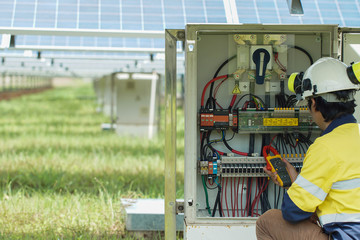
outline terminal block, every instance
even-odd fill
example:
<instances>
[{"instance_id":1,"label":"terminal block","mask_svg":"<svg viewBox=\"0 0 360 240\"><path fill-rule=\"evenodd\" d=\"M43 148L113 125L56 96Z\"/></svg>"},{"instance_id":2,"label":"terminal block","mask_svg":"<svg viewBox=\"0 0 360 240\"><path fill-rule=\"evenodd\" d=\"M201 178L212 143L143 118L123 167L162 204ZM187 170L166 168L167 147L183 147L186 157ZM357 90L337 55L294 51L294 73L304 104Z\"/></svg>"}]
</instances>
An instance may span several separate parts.
<instances>
[{"instance_id":1,"label":"terminal block","mask_svg":"<svg viewBox=\"0 0 360 240\"><path fill-rule=\"evenodd\" d=\"M245 109L247 110L238 109L238 133L268 133L291 132L305 132L319 129L313 121L311 116L309 112L306 108L294 109L296 108L272 108L262 111L254 109Z\"/></svg>"},{"instance_id":2,"label":"terminal block","mask_svg":"<svg viewBox=\"0 0 360 240\"><path fill-rule=\"evenodd\" d=\"M263 157L226 157L222 156L221 160L217 160L217 171L216 175L221 175L221 177L266 177L267 175L262 168L266 166L266 162ZM210 161L199 161L199 173L202 175L214 175L209 166ZM303 157L296 157L292 158L286 158L295 168L299 173L303 165Z\"/></svg>"},{"instance_id":3,"label":"terminal block","mask_svg":"<svg viewBox=\"0 0 360 240\"><path fill-rule=\"evenodd\" d=\"M204 160L206 161L199 161L199 173L202 175L208 175L219 176L220 174L220 172L218 170L218 166L220 162L221 161L215 160L208 160L210 161Z\"/></svg>"},{"instance_id":4,"label":"terminal block","mask_svg":"<svg viewBox=\"0 0 360 240\"><path fill-rule=\"evenodd\" d=\"M236 127L238 119L236 114L235 116L227 110L218 109L214 110L210 109L201 109L200 112L200 130L204 131L209 130L225 130L230 128L228 127Z\"/></svg>"}]
</instances>

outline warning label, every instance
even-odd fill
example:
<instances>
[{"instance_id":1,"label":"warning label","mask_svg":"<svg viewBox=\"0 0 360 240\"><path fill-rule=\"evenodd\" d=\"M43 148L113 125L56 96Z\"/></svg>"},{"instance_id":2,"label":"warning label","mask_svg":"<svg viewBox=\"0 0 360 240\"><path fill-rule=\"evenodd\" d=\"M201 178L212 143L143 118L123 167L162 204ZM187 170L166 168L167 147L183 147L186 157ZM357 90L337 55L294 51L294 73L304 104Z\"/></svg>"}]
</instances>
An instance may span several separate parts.
<instances>
[{"instance_id":1,"label":"warning label","mask_svg":"<svg viewBox=\"0 0 360 240\"><path fill-rule=\"evenodd\" d=\"M241 94L240 87L239 89L239 84L236 83L234 89L232 90L232 94Z\"/></svg>"}]
</instances>

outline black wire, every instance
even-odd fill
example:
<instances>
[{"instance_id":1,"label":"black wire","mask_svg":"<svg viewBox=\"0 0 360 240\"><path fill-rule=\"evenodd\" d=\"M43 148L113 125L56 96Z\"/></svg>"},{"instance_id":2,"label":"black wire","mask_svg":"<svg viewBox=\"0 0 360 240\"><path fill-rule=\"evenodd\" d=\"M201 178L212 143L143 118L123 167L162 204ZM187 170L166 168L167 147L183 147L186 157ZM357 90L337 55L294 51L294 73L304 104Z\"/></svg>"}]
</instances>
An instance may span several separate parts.
<instances>
[{"instance_id":1,"label":"black wire","mask_svg":"<svg viewBox=\"0 0 360 240\"><path fill-rule=\"evenodd\" d=\"M294 144L293 146L292 142L290 138L290 135L289 134L285 134L285 142L287 145L291 145L289 146L290 150L290 154L293 154L293 148Z\"/></svg>"},{"instance_id":2,"label":"black wire","mask_svg":"<svg viewBox=\"0 0 360 240\"><path fill-rule=\"evenodd\" d=\"M231 148L227 142L227 141L225 138L223 142L226 147L227 149L228 147L228 151L229 149L232 153L233 149L234 148Z\"/></svg>"},{"instance_id":3,"label":"black wire","mask_svg":"<svg viewBox=\"0 0 360 240\"><path fill-rule=\"evenodd\" d=\"M213 97L212 95L213 93L214 82L212 82L210 86L209 96L206 104L208 106L212 101L213 107L209 106L210 108L214 108L214 109L216 108L216 104L215 101L216 101ZM228 63L235 58L236 58L237 55L235 55L231 57L223 62L219 67L215 73L213 78L216 78L219 73L224 66Z\"/></svg>"},{"instance_id":4,"label":"black wire","mask_svg":"<svg viewBox=\"0 0 360 240\"><path fill-rule=\"evenodd\" d=\"M213 78L216 78L219 73L221 70L227 63L236 58L237 55L235 55L231 57L222 63L219 67L215 73Z\"/></svg>"},{"instance_id":5,"label":"black wire","mask_svg":"<svg viewBox=\"0 0 360 240\"><path fill-rule=\"evenodd\" d=\"M277 104L275 105L278 107L286 107L286 98L285 94L277 94L276 96L275 94L275 99Z\"/></svg>"},{"instance_id":6,"label":"black wire","mask_svg":"<svg viewBox=\"0 0 360 240\"><path fill-rule=\"evenodd\" d=\"M236 100L238 101L234 104L233 109L236 109L239 104L239 102L246 96L250 96L248 95L253 96L258 99L259 99L261 103L262 103L265 108L266 108L266 105L262 99L256 95L249 93L250 94L245 94L240 98L238 99L240 100Z\"/></svg>"},{"instance_id":7,"label":"black wire","mask_svg":"<svg viewBox=\"0 0 360 240\"><path fill-rule=\"evenodd\" d=\"M278 136L279 140L279 146L280 144L279 148L280 150L280 146L281 147L283 155L284 154L286 154L284 146L283 134L279 134Z\"/></svg>"},{"instance_id":8,"label":"black wire","mask_svg":"<svg viewBox=\"0 0 360 240\"><path fill-rule=\"evenodd\" d=\"M313 63L313 60L310 54L304 49L300 47L296 46L291 46L289 47L293 47L293 48L298 50L301 51L306 54L310 61L310 65L314 64Z\"/></svg>"},{"instance_id":9,"label":"black wire","mask_svg":"<svg viewBox=\"0 0 360 240\"><path fill-rule=\"evenodd\" d=\"M223 142L227 149L231 151L231 153L234 149L230 146L224 136ZM249 153L247 153L247 156L251 156L251 154Z\"/></svg>"},{"instance_id":10,"label":"black wire","mask_svg":"<svg viewBox=\"0 0 360 240\"><path fill-rule=\"evenodd\" d=\"M298 150L298 151L301 155L302 152L301 145L302 144L299 140L298 142L298 146L297 144Z\"/></svg>"},{"instance_id":11,"label":"black wire","mask_svg":"<svg viewBox=\"0 0 360 240\"><path fill-rule=\"evenodd\" d=\"M289 152L287 147L286 144L285 139L283 134L282 143L285 150L284 153L285 151L287 155Z\"/></svg>"},{"instance_id":12,"label":"black wire","mask_svg":"<svg viewBox=\"0 0 360 240\"><path fill-rule=\"evenodd\" d=\"M203 148L207 132L203 132L203 134L201 135L203 135L201 140L200 149L201 159L199 160L206 160L202 157L204 157L203 152Z\"/></svg>"},{"instance_id":13,"label":"black wire","mask_svg":"<svg viewBox=\"0 0 360 240\"><path fill-rule=\"evenodd\" d=\"M225 131L223 131L224 137L223 142L226 147L227 149L228 147L228 151L229 149L232 153L233 149L234 148L231 148L227 142L227 141L225 137Z\"/></svg>"},{"instance_id":14,"label":"black wire","mask_svg":"<svg viewBox=\"0 0 360 240\"><path fill-rule=\"evenodd\" d=\"M222 216L221 205L220 201L221 197L221 186L218 186L218 191L214 206L213 208L212 217L214 217L216 213L217 207L219 207L219 214L221 218Z\"/></svg>"},{"instance_id":15,"label":"black wire","mask_svg":"<svg viewBox=\"0 0 360 240\"><path fill-rule=\"evenodd\" d=\"M275 148L278 150L280 150L280 148L279 141L280 143L279 133L276 138Z\"/></svg>"},{"instance_id":16,"label":"black wire","mask_svg":"<svg viewBox=\"0 0 360 240\"><path fill-rule=\"evenodd\" d=\"M232 137L230 139L226 139L226 141L231 141L234 137L236 132L234 130Z\"/></svg>"},{"instance_id":17,"label":"black wire","mask_svg":"<svg viewBox=\"0 0 360 240\"><path fill-rule=\"evenodd\" d=\"M219 194L218 206L219 216L222 217L222 213L221 198L221 188L219 185L219 189L218 196Z\"/></svg>"},{"instance_id":18,"label":"black wire","mask_svg":"<svg viewBox=\"0 0 360 240\"><path fill-rule=\"evenodd\" d=\"M267 186L263 191L260 196L260 203L261 209L261 213L264 214L269 208L267 204L268 204L267 191ZM266 179L268 178L259 178L260 187L261 186L266 186Z\"/></svg>"},{"instance_id":19,"label":"black wire","mask_svg":"<svg viewBox=\"0 0 360 240\"><path fill-rule=\"evenodd\" d=\"M275 183L274 185L274 209L277 209L278 208L276 204L276 200L277 192L276 194L277 190L276 192L277 188L276 189L277 185Z\"/></svg>"},{"instance_id":20,"label":"black wire","mask_svg":"<svg viewBox=\"0 0 360 240\"><path fill-rule=\"evenodd\" d=\"M288 97L286 101L285 106L286 107L294 107L297 101L296 96L297 95L291 95L289 96Z\"/></svg>"},{"instance_id":21,"label":"black wire","mask_svg":"<svg viewBox=\"0 0 360 240\"><path fill-rule=\"evenodd\" d=\"M216 152L216 150L212 147L210 143L209 144L210 140L211 130L209 130L206 138L207 142L207 145L206 146L210 148L213 152Z\"/></svg>"},{"instance_id":22,"label":"black wire","mask_svg":"<svg viewBox=\"0 0 360 240\"><path fill-rule=\"evenodd\" d=\"M264 179L266 182L267 187L266 188L262 195L264 200L265 210L263 213L268 210L272 208L271 207L268 195L269 194L268 187L268 182L271 181L267 178L264 178Z\"/></svg>"},{"instance_id":23,"label":"black wire","mask_svg":"<svg viewBox=\"0 0 360 240\"><path fill-rule=\"evenodd\" d=\"M289 134L289 141L295 151L296 154L296 140L294 136L292 135L294 134Z\"/></svg>"}]
</instances>

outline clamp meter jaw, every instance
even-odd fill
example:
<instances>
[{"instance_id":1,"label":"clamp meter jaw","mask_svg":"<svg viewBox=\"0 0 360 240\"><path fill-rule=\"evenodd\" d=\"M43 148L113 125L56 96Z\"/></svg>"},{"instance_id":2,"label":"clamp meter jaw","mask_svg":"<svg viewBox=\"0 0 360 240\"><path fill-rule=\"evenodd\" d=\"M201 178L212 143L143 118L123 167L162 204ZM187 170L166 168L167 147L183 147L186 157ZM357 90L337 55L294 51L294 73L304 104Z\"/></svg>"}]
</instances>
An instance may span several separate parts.
<instances>
[{"instance_id":1,"label":"clamp meter jaw","mask_svg":"<svg viewBox=\"0 0 360 240\"><path fill-rule=\"evenodd\" d=\"M278 173L277 174L277 180L279 183L281 187L290 187L292 183L290 176L287 170L285 162L282 160L281 156L273 147L269 146L265 146L263 150L263 154L265 159L267 163L266 169L270 171ZM273 156L269 156L267 152L270 151L274 154L276 154Z\"/></svg>"}]
</instances>

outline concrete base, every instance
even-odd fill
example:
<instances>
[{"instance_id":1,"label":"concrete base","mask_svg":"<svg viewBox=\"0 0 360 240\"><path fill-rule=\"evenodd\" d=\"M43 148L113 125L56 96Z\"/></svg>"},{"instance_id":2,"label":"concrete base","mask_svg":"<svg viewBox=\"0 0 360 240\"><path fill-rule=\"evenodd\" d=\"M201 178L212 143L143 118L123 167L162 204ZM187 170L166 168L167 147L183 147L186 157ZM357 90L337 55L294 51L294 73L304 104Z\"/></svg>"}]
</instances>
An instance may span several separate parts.
<instances>
[{"instance_id":1,"label":"concrete base","mask_svg":"<svg viewBox=\"0 0 360 240\"><path fill-rule=\"evenodd\" d=\"M126 231L164 231L164 199L120 199L125 209L126 215ZM183 231L184 227L184 214L180 214L176 216L176 225L177 231Z\"/></svg>"},{"instance_id":2,"label":"concrete base","mask_svg":"<svg viewBox=\"0 0 360 240\"><path fill-rule=\"evenodd\" d=\"M108 131L109 130L115 130L116 128L116 124L106 123L102 123L101 125L101 129L104 130Z\"/></svg>"}]
</instances>

